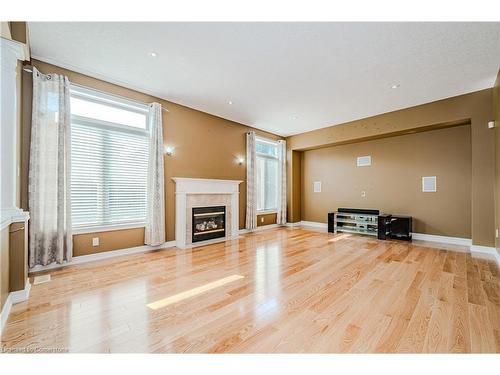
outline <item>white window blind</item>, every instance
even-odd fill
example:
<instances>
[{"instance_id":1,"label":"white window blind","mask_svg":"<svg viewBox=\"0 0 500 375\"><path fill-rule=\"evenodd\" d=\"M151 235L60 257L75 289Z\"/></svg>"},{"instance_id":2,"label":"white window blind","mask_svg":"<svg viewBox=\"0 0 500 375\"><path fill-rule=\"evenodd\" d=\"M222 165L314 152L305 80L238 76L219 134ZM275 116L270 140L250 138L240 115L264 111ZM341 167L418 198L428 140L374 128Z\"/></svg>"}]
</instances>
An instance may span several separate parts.
<instances>
[{"instance_id":1,"label":"white window blind","mask_svg":"<svg viewBox=\"0 0 500 375\"><path fill-rule=\"evenodd\" d=\"M95 228L106 226L144 224L146 213L146 200L149 138L148 127L148 106L75 86L71 91L71 202L72 224L74 229Z\"/></svg>"},{"instance_id":2,"label":"white window blind","mask_svg":"<svg viewBox=\"0 0 500 375\"><path fill-rule=\"evenodd\" d=\"M257 200L257 211L273 211L277 209L278 199L278 168L279 164L277 143L276 142L261 138L256 138L256 164L257 186L256 196Z\"/></svg>"}]
</instances>

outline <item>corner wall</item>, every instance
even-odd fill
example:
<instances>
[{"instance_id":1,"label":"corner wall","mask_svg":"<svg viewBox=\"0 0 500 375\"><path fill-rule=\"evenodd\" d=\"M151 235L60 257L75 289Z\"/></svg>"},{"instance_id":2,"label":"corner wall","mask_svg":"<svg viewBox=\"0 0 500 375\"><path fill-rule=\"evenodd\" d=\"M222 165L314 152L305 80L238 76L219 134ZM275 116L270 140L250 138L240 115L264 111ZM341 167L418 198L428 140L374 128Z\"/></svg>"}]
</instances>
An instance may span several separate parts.
<instances>
[{"instance_id":1,"label":"corner wall","mask_svg":"<svg viewBox=\"0 0 500 375\"><path fill-rule=\"evenodd\" d=\"M495 181L495 144L493 130L488 128L487 123L493 118L492 99L492 88L480 91L379 115L297 135L287 138L287 144L290 152L307 150L352 143L455 126L470 123L471 129L471 193L470 197L471 209L471 230L473 245L490 246L495 246L495 214L494 203ZM298 178L292 171L291 184ZM292 193L289 203L295 199ZM338 207L329 207L331 211Z\"/></svg>"},{"instance_id":2,"label":"corner wall","mask_svg":"<svg viewBox=\"0 0 500 375\"><path fill-rule=\"evenodd\" d=\"M331 147L307 151L303 151L302 174L303 183L302 190L302 217L304 221L324 222L332 207L355 207L371 209L378 209L382 212L413 216L413 232L452 237L471 238L471 150L470 125L464 125L455 127ZM433 193L422 192L421 183L422 176L437 176L437 191ZM371 155L373 165L365 167L356 167L357 156ZM322 181L322 191L318 194L313 192L313 181Z\"/></svg>"}]
</instances>

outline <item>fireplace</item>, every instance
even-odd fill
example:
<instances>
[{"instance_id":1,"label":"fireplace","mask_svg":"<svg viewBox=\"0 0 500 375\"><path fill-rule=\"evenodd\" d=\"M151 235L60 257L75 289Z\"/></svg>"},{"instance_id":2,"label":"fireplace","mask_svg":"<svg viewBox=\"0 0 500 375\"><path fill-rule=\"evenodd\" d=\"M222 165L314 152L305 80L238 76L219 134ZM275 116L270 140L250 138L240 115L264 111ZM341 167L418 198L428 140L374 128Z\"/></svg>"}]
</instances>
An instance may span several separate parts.
<instances>
[{"instance_id":1,"label":"fireplace","mask_svg":"<svg viewBox=\"0 0 500 375\"><path fill-rule=\"evenodd\" d=\"M176 247L180 249L184 249L190 246L193 242L193 234L194 230L193 221L193 208L223 206L225 215L224 220L225 225L223 234L220 232L211 232L221 237L217 240L234 239L238 238L239 232L239 185L243 181L235 180L201 179L197 178L172 177L176 184L175 193L175 235ZM196 245L204 243L197 237L204 236L201 234L196 236Z\"/></svg>"},{"instance_id":2,"label":"fireplace","mask_svg":"<svg viewBox=\"0 0 500 375\"><path fill-rule=\"evenodd\" d=\"M225 226L226 206L217 206L213 207L192 207L192 243L211 239L222 238L226 236Z\"/></svg>"}]
</instances>

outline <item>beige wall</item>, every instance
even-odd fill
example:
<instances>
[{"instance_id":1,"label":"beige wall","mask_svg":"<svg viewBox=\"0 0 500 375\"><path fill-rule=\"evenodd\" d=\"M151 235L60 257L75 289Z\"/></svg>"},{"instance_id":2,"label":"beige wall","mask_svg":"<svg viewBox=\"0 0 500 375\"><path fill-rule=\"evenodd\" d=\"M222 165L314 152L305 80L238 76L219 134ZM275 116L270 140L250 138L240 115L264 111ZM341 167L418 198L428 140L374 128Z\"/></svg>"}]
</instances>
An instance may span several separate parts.
<instances>
[{"instance_id":1,"label":"beige wall","mask_svg":"<svg viewBox=\"0 0 500 375\"><path fill-rule=\"evenodd\" d=\"M175 239L175 218L174 214L175 202L175 185L171 177L184 177L246 180L246 169L245 164L239 165L236 158L246 156L246 131L255 130L257 134L274 139L280 139L275 135L257 130L250 127L141 93L59 67L39 61L33 60L32 62L42 73L57 73L67 75L71 82L125 97L145 102L158 101L170 111L163 113L164 144L175 148L174 155L165 157L166 215L166 229L168 241ZM98 248L92 247L91 238L98 236L94 234L78 235L74 237L75 245L74 256L80 255L143 245L143 238L141 230L134 229L125 231L103 232L99 234L101 244ZM246 182L240 184L240 228L244 228L245 222L246 192ZM266 216L265 223L273 223L272 217ZM28 164L23 162L23 175ZM24 176L22 184L27 186L27 180ZM27 158L25 145L23 152L25 160ZM206 153L199 152L206 149ZM21 196L22 201L27 200Z\"/></svg>"},{"instance_id":2,"label":"beige wall","mask_svg":"<svg viewBox=\"0 0 500 375\"><path fill-rule=\"evenodd\" d=\"M500 162L500 71L498 71L497 78L493 90L493 106L494 110L495 130L495 151L496 155L495 160L495 182L496 186L495 193L495 200L496 226L497 230L500 230ZM498 254L500 254L500 238L496 236L495 240L495 244Z\"/></svg>"},{"instance_id":3,"label":"beige wall","mask_svg":"<svg viewBox=\"0 0 500 375\"><path fill-rule=\"evenodd\" d=\"M28 275L28 246L27 242L28 238L27 222L17 222L10 225L9 244L9 288L10 292L18 291L25 289Z\"/></svg>"},{"instance_id":4,"label":"beige wall","mask_svg":"<svg viewBox=\"0 0 500 375\"><path fill-rule=\"evenodd\" d=\"M73 255L77 256L93 254L108 251L144 245L144 228L135 228L133 229L102 232L98 234L95 233L79 234L73 236ZM99 238L99 246L92 246L92 238L98 236Z\"/></svg>"},{"instance_id":5,"label":"beige wall","mask_svg":"<svg viewBox=\"0 0 500 375\"><path fill-rule=\"evenodd\" d=\"M0 312L3 307L9 293L9 279L10 275L9 270L9 227L7 227L1 231L0 236Z\"/></svg>"},{"instance_id":6,"label":"beige wall","mask_svg":"<svg viewBox=\"0 0 500 375\"><path fill-rule=\"evenodd\" d=\"M275 213L269 213L271 214L266 214L258 215L257 218L257 225L258 227L272 224L275 224L277 219L277 214Z\"/></svg>"},{"instance_id":7,"label":"beige wall","mask_svg":"<svg viewBox=\"0 0 500 375\"><path fill-rule=\"evenodd\" d=\"M380 115L301 134L287 138L287 143L289 150L301 150L312 149L335 145L357 142L403 134L418 132L460 124L471 123L471 156L472 180L470 201L471 205L471 228L472 240L475 245L494 246L495 242L495 218L494 201L495 179L495 146L493 130L488 129L487 123L493 118L492 101L492 88L472 93ZM293 173L290 178L295 179Z\"/></svg>"},{"instance_id":8,"label":"beige wall","mask_svg":"<svg viewBox=\"0 0 500 375\"><path fill-rule=\"evenodd\" d=\"M302 206L303 220L327 223L327 213L334 211L339 207L370 208L393 214L407 214L413 217L414 232L454 237L471 238L471 148L470 125L456 127L326 148L304 152L302 162ZM434 193L422 193L421 188L421 180L422 176L437 176L438 191ZM356 157L371 154L372 162L371 167L356 167ZM322 193L313 193L313 181L322 181ZM361 197L361 191L365 191L366 197Z\"/></svg>"},{"instance_id":9,"label":"beige wall","mask_svg":"<svg viewBox=\"0 0 500 375\"><path fill-rule=\"evenodd\" d=\"M288 203L287 210L287 221L291 223L299 222L301 219L301 200L302 196L301 187L301 173L302 151L290 151L289 149L287 161L288 162L287 169L288 176L287 181L287 199Z\"/></svg>"}]
</instances>

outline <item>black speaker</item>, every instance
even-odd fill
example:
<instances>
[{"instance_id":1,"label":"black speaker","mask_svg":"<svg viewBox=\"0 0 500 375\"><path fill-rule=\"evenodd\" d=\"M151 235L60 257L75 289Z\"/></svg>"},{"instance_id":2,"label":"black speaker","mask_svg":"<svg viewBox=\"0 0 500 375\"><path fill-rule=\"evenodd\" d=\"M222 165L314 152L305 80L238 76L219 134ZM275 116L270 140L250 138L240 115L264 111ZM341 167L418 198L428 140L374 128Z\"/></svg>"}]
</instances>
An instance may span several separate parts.
<instances>
[{"instance_id":1,"label":"black speaker","mask_svg":"<svg viewBox=\"0 0 500 375\"><path fill-rule=\"evenodd\" d=\"M404 240L411 240L412 236L412 217L410 216L393 215L391 219L390 228L390 238Z\"/></svg>"},{"instance_id":2,"label":"black speaker","mask_svg":"<svg viewBox=\"0 0 500 375\"><path fill-rule=\"evenodd\" d=\"M391 219L391 215L387 214L382 214L378 216L377 231L377 238L380 240L386 240L386 238L390 235Z\"/></svg>"},{"instance_id":3,"label":"black speaker","mask_svg":"<svg viewBox=\"0 0 500 375\"><path fill-rule=\"evenodd\" d=\"M334 229L335 213L328 213L328 232L330 233L334 233Z\"/></svg>"}]
</instances>

